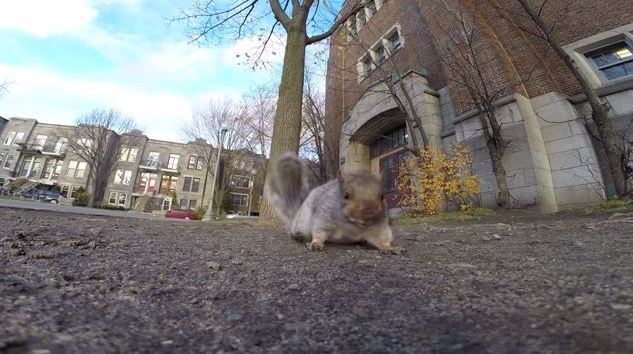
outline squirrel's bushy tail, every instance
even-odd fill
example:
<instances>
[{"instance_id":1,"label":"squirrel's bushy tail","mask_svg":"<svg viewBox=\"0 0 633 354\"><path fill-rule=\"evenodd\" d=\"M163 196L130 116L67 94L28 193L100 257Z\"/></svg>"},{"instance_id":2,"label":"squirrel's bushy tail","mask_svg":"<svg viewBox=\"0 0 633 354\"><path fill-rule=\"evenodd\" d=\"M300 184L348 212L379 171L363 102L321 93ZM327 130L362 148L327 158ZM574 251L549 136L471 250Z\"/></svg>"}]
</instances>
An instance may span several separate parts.
<instances>
[{"instance_id":1,"label":"squirrel's bushy tail","mask_svg":"<svg viewBox=\"0 0 633 354\"><path fill-rule=\"evenodd\" d=\"M297 156L293 154L287 153L272 162L268 172L265 189L265 197L270 206L276 209L281 219L289 226L303 202L307 197L314 185L313 180L312 173L307 165Z\"/></svg>"}]
</instances>

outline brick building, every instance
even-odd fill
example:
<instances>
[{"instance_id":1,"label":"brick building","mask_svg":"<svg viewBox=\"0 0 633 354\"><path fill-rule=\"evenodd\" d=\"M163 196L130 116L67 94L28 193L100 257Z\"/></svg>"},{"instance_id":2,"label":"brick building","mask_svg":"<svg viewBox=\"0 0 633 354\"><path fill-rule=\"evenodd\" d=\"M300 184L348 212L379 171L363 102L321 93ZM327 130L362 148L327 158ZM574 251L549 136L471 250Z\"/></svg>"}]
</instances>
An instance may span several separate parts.
<instances>
[{"instance_id":1,"label":"brick building","mask_svg":"<svg viewBox=\"0 0 633 354\"><path fill-rule=\"evenodd\" d=\"M41 123L34 119L10 118L0 133L0 187L18 178L25 178L30 182L25 186L58 189L65 197L74 198L80 187L98 195L103 205L119 206L128 209L145 212L170 210L174 208L195 209L208 206L213 182L213 168L207 169L209 165L214 166L218 151L201 139L186 143L155 140L143 135L126 134L119 136L113 132L109 133L110 139L120 139L122 148L106 153L114 162L113 173L108 177L106 185L97 187L93 192L89 183L90 169L86 162L76 155L69 146L68 139L73 136L73 126ZM257 215L264 181L259 177L266 159L256 154L241 154L242 162L236 162L239 166L240 185L249 185L245 190L230 191L244 196L232 199L236 204L228 203L224 208L244 213L248 210ZM230 185L235 176L221 173L217 183L221 185ZM223 161L231 153L223 152ZM222 168L221 172L230 170Z\"/></svg>"},{"instance_id":2,"label":"brick building","mask_svg":"<svg viewBox=\"0 0 633 354\"><path fill-rule=\"evenodd\" d=\"M479 116L461 76L466 70L454 66L454 55L473 55L481 65L480 72L489 91L493 92L498 121L502 123L504 137L510 141L503 162L512 196L523 204L540 206L543 211L555 211L601 200L613 191L601 146L594 137L589 108L578 82L563 62L546 43L522 29L532 29L515 0L372 0L363 2L364 8L335 33L331 41L326 94L326 148L340 164L327 167L330 175L339 170L368 170L383 176L385 191L392 205L396 205L395 179L398 163L407 153L401 146L427 141L427 145L446 149L455 142L472 147L475 173L480 176L483 204L494 206L497 188ZM554 35L608 104L616 127L624 136L633 116L633 12L628 0L584 1L550 0L541 15L547 23L556 23ZM471 52L461 44L465 33L474 33ZM358 2L350 0L344 6L344 11ZM455 24L463 19L464 29ZM403 109L412 111L416 114L404 114Z\"/></svg>"}]
</instances>

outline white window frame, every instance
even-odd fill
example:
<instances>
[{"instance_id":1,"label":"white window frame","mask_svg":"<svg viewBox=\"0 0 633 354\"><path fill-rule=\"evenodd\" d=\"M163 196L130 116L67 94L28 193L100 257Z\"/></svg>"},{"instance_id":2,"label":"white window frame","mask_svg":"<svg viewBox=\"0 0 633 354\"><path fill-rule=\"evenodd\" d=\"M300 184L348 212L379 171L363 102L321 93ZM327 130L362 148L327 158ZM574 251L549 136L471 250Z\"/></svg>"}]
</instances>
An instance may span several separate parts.
<instances>
[{"instance_id":1,"label":"white window frame","mask_svg":"<svg viewBox=\"0 0 633 354\"><path fill-rule=\"evenodd\" d=\"M37 134L34 139L33 147L39 147L37 148L43 149L45 145L47 140L48 140L48 136L40 134ZM40 141L41 139L41 143L39 142L38 141L38 137Z\"/></svg>"},{"instance_id":2,"label":"white window frame","mask_svg":"<svg viewBox=\"0 0 633 354\"><path fill-rule=\"evenodd\" d=\"M176 154L169 154L168 160L167 169L176 170L177 170L179 165L180 155Z\"/></svg>"},{"instance_id":3,"label":"white window frame","mask_svg":"<svg viewBox=\"0 0 633 354\"><path fill-rule=\"evenodd\" d=\"M6 156L2 164L2 168L8 170L12 169L11 168L11 165L7 166L7 163L11 163L15 158L15 155L9 152ZM11 157L11 159L8 158Z\"/></svg>"},{"instance_id":4,"label":"white window frame","mask_svg":"<svg viewBox=\"0 0 633 354\"><path fill-rule=\"evenodd\" d=\"M578 65L582 74L589 80L594 88L598 88L623 81L633 80L633 75L610 80L599 70L591 58L586 55L591 52L622 42L626 42L633 49L633 23L591 36L567 45L563 47L566 51Z\"/></svg>"},{"instance_id":5,"label":"white window frame","mask_svg":"<svg viewBox=\"0 0 633 354\"><path fill-rule=\"evenodd\" d=\"M17 132L13 141L13 145L17 146L18 144L23 142L24 137L25 133L23 132Z\"/></svg>"},{"instance_id":6,"label":"white window frame","mask_svg":"<svg viewBox=\"0 0 633 354\"><path fill-rule=\"evenodd\" d=\"M18 132L12 131L7 132L7 133L3 142L4 145L12 145L14 140L17 133Z\"/></svg>"},{"instance_id":7,"label":"white window frame","mask_svg":"<svg viewBox=\"0 0 633 354\"><path fill-rule=\"evenodd\" d=\"M230 183L232 187L238 188L241 189L246 189L250 188L251 180L251 178L247 176L234 174L235 175L231 175L230 179ZM248 182L246 187L238 186L238 185L234 183L234 179L246 179Z\"/></svg>"},{"instance_id":8,"label":"white window frame","mask_svg":"<svg viewBox=\"0 0 633 354\"><path fill-rule=\"evenodd\" d=\"M57 140L55 144L54 151L56 154L60 154L65 152L66 148L67 148L68 140L67 138L62 137Z\"/></svg>"}]
</instances>

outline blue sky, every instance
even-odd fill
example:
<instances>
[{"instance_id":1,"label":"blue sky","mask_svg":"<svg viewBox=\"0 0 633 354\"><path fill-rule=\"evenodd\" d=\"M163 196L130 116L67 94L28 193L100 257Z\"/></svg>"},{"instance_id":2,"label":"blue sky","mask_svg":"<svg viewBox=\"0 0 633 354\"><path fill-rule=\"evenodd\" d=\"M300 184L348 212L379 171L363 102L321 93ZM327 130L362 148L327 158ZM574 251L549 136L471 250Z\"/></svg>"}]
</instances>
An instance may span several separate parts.
<instances>
[{"instance_id":1,"label":"blue sky","mask_svg":"<svg viewBox=\"0 0 633 354\"><path fill-rule=\"evenodd\" d=\"M135 118L150 137L160 139L183 140L180 130L182 121L190 118L193 110L210 99L226 96L237 98L252 85L277 80L278 71L274 69L254 72L236 58L236 54L257 50L256 37L248 37L234 43L202 47L188 44L184 27L179 24L170 24L168 19L178 14L179 9L188 7L192 0L21 0L0 2L0 81L7 79L12 83L7 94L0 98L0 116L34 118L42 122L69 124L80 114L97 107L113 107ZM281 43L276 43L268 50L267 59L278 66L283 52Z\"/></svg>"}]
</instances>

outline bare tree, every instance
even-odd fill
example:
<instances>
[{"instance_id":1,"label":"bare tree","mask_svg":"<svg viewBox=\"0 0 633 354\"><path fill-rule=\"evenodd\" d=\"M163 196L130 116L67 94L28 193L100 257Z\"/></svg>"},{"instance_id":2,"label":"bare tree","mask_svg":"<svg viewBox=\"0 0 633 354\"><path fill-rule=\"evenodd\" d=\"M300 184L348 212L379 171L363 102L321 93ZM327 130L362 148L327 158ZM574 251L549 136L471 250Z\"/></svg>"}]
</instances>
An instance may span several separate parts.
<instances>
[{"instance_id":1,"label":"bare tree","mask_svg":"<svg viewBox=\"0 0 633 354\"><path fill-rule=\"evenodd\" d=\"M478 24L479 10L479 2L475 0L469 2L468 6L464 5L464 0L455 0L452 7L445 1L435 1L436 8L446 16L446 21L437 21L435 31L428 31L439 35L431 35L440 61L444 69L447 79L454 89L469 99L469 104L477 111L483 136L492 164L492 168L497 184L498 191L496 200L499 206L506 208L512 207L512 197L509 190L503 158L510 141L503 137L502 124L498 116L496 101L513 90L507 85L496 85L490 79L493 75L491 66L486 64L484 51L488 49L482 43L485 35Z\"/></svg>"},{"instance_id":2,"label":"bare tree","mask_svg":"<svg viewBox=\"0 0 633 354\"><path fill-rule=\"evenodd\" d=\"M2 97L9 92L9 87L13 83L7 80L3 80L5 81L0 82L0 97Z\"/></svg>"},{"instance_id":3,"label":"bare tree","mask_svg":"<svg viewBox=\"0 0 633 354\"><path fill-rule=\"evenodd\" d=\"M326 151L325 146L326 142L324 137L325 133L325 96L315 88L314 82L309 75L306 79L304 98L304 106L302 118L303 120L304 142L300 153L305 158L311 161L316 170L315 173L319 182L326 182L327 176L325 169L325 160L329 158L331 161L331 156L326 156Z\"/></svg>"},{"instance_id":4,"label":"bare tree","mask_svg":"<svg viewBox=\"0 0 633 354\"><path fill-rule=\"evenodd\" d=\"M328 38L350 17L363 8L360 0L355 1L344 13L336 14L330 7L330 3L318 0L237 0L231 1L205 0L195 1L190 11L184 11L181 16L173 20L186 22L191 30L192 41L208 40L214 37L219 38L229 35L234 39L252 35L262 27L262 23L269 24L260 35L264 48L275 34L280 25L285 32L285 49L271 144L271 159L287 151L298 152L300 147L302 103L305 68L306 47ZM274 213L264 205L262 215L274 218ZM315 33L308 32L316 29ZM260 54L256 60L261 58Z\"/></svg>"},{"instance_id":5,"label":"bare tree","mask_svg":"<svg viewBox=\"0 0 633 354\"><path fill-rule=\"evenodd\" d=\"M143 136L133 119L125 116L120 112L113 109L95 109L87 113L80 115L75 121L76 128L72 129L69 137L63 130L57 134L61 137L67 139L68 148L75 155L85 161L88 166L89 172L87 182L87 186L91 192L88 206L92 207L102 200L104 189L110 177L116 168L120 157L122 148L138 147Z\"/></svg>"},{"instance_id":6,"label":"bare tree","mask_svg":"<svg viewBox=\"0 0 633 354\"><path fill-rule=\"evenodd\" d=\"M618 142L618 137L609 114L609 104L599 96L590 81L583 74L578 64L563 47L559 37L559 19L548 13L549 0L514 0L510 2L504 2L502 6L496 1L487 0L490 4L498 10L500 15L512 25L524 32L546 43L564 63L578 82L592 110L592 120L595 124L600 140L605 150L610 173L613 179L617 195L622 196L627 193L627 185L625 171L621 163L624 152ZM521 20L527 20L527 24Z\"/></svg>"},{"instance_id":7,"label":"bare tree","mask_svg":"<svg viewBox=\"0 0 633 354\"><path fill-rule=\"evenodd\" d=\"M272 85L260 85L251 88L244 96L241 103L243 107L241 118L247 128L245 140L248 142L249 150L256 152L264 156L268 156L270 152L270 148L272 137L275 109L276 109L277 89Z\"/></svg>"}]
</instances>

